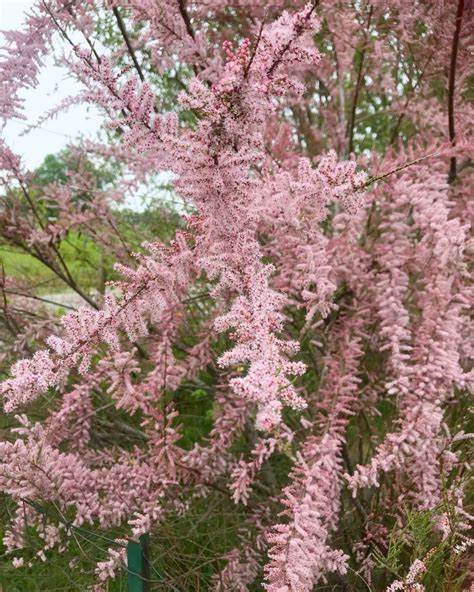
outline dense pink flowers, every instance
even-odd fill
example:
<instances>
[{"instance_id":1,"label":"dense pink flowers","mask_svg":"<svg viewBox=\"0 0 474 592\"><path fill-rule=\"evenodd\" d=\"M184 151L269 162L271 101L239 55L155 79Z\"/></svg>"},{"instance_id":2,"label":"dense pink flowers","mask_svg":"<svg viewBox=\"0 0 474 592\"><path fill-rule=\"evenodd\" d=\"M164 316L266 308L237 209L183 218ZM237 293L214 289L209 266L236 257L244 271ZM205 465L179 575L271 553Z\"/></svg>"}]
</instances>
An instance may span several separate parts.
<instances>
[{"instance_id":1,"label":"dense pink flowers","mask_svg":"<svg viewBox=\"0 0 474 592\"><path fill-rule=\"evenodd\" d=\"M0 359L13 364L0 386L3 408L15 424L0 443L0 489L15 505L3 542L16 568L22 568L28 528L35 528L44 544L36 554L40 561L69 544L74 528L120 528L135 540L215 495L219 510L239 517L234 535L208 564L211 589L247 591L257 577L268 592L311 592L316 584L371 573L374 549L386 548L389 526L403 522L406 511L435 512L447 499L456 510L438 515L433 523L442 540L455 540L461 554L472 541L465 534L470 517L462 504L465 461L459 446L470 437L452 409L472 386L469 267L472 168L471 105L460 101L470 79L464 29L446 20L453 3L366 3L293 2L287 11L277 2L251 2L119 1L73 3L40 1L22 31L6 34L7 50L0 62L1 118L21 116L21 88L35 85L42 60L53 40L66 50L61 59L85 89L78 99L101 108L110 135L107 144L84 142L70 148L74 163L63 182L40 183L2 139L0 146L0 243L25 252L54 273L82 302L60 317L44 294L2 271L0 286L8 344ZM153 237L135 254L117 225L115 207L164 171L170 173L173 196L179 199L180 227L169 241ZM73 235L86 236L115 260L115 277L97 296L80 287L64 261L60 245ZM96 567L100 587L124 565L126 539L119 538ZM386 590L423 591L427 557L417 559ZM116 20L123 45L94 44L94 36L104 29L101 10ZM115 165L113 179L100 184L87 164L110 161ZM354 529L341 535L340 522L354 513ZM201 417L185 409L201 400ZM101 438L101 418L110 430ZM42 504L56 511L39 515Z\"/></svg>"}]
</instances>

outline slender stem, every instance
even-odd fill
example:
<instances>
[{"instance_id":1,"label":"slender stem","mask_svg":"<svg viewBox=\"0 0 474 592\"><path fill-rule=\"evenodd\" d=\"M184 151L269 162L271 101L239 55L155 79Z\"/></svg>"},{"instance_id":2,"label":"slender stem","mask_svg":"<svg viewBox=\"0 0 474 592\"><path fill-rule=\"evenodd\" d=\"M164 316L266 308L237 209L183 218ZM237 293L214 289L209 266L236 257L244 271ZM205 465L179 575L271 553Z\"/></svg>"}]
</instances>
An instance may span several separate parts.
<instances>
[{"instance_id":1,"label":"slender stem","mask_svg":"<svg viewBox=\"0 0 474 592\"><path fill-rule=\"evenodd\" d=\"M380 175L369 178L364 184L360 186L354 189L363 189L369 186L375 182L383 179L394 174L403 170L411 166L419 163L427 159L433 157L440 156L443 154L439 152L425 155L417 159L408 162L387 172Z\"/></svg>"},{"instance_id":2,"label":"slender stem","mask_svg":"<svg viewBox=\"0 0 474 592\"><path fill-rule=\"evenodd\" d=\"M99 64L101 63L101 59L100 56L96 50L93 43L80 26L78 26L79 29L83 35L93 54ZM76 21L77 22L76 16L70 5L67 8L67 9L69 13Z\"/></svg>"},{"instance_id":3,"label":"slender stem","mask_svg":"<svg viewBox=\"0 0 474 592\"><path fill-rule=\"evenodd\" d=\"M119 28L128 50L141 81L144 82L145 80L141 67L137 60L135 52L125 27L125 24L121 15L117 7L113 7L113 12L117 21Z\"/></svg>"},{"instance_id":4,"label":"slender stem","mask_svg":"<svg viewBox=\"0 0 474 592\"><path fill-rule=\"evenodd\" d=\"M65 308L72 310L76 310L76 308L69 305L63 304L62 303L53 301L49 299L22 292L18 292L13 290L7 290L3 289L2 292L27 298L32 299L60 307Z\"/></svg>"},{"instance_id":5,"label":"slender stem","mask_svg":"<svg viewBox=\"0 0 474 592\"><path fill-rule=\"evenodd\" d=\"M178 0L178 2L179 10L185 24L187 32L191 36L193 40L195 39L195 35L190 19L189 15L186 8L184 0Z\"/></svg>"},{"instance_id":6,"label":"slender stem","mask_svg":"<svg viewBox=\"0 0 474 592\"><path fill-rule=\"evenodd\" d=\"M291 47L293 43L299 36L301 32L303 25L301 25L295 29L296 35L289 40L282 49L279 55L275 60L267 71L267 75L269 78L280 63L284 55ZM315 10L318 5L320 0L314 0L312 4L311 10L306 14L305 20L307 21Z\"/></svg>"},{"instance_id":7,"label":"slender stem","mask_svg":"<svg viewBox=\"0 0 474 592\"><path fill-rule=\"evenodd\" d=\"M64 281L69 285L71 289L77 293L95 309L99 308L96 302L90 297L79 287L71 274L67 265L58 248L52 242L51 248L54 252L64 272L58 273L58 269L47 263L43 257L39 255L37 258L50 268L54 272ZM31 197L20 176L19 171L15 171L23 194L31 208L33 213L37 219L42 230L47 230L37 210Z\"/></svg>"},{"instance_id":8,"label":"slender stem","mask_svg":"<svg viewBox=\"0 0 474 592\"><path fill-rule=\"evenodd\" d=\"M373 11L372 5L370 8L366 30L364 34L364 42L361 50L357 50L360 54L360 59L355 90L351 109L351 113L347 135L349 140L348 149L348 153L351 154L354 148L353 144L356 110L361 87L363 78L363 74L364 60L367 48L368 34L371 22Z\"/></svg>"},{"instance_id":9,"label":"slender stem","mask_svg":"<svg viewBox=\"0 0 474 592\"><path fill-rule=\"evenodd\" d=\"M464 7L464 0L459 0L456 17L455 30L453 38L448 87L448 117L449 137L452 144L454 145L455 137L454 103L455 80L457 56L458 52L460 33ZM454 155L450 160L450 166L448 178L448 182L452 183L455 181L457 173L456 158Z\"/></svg>"},{"instance_id":10,"label":"slender stem","mask_svg":"<svg viewBox=\"0 0 474 592\"><path fill-rule=\"evenodd\" d=\"M261 38L266 17L266 12L264 16L262 19L259 30L256 42L253 49L250 59L245 69L245 73L244 75L245 79L247 77L252 64L256 54Z\"/></svg>"}]
</instances>

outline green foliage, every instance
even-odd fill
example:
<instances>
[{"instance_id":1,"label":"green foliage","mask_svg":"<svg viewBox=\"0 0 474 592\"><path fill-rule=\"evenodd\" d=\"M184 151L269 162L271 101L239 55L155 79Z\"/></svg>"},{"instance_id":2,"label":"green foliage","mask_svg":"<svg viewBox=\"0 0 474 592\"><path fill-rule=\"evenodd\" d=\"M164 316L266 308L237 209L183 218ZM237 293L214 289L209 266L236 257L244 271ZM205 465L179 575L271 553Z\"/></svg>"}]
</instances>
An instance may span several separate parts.
<instances>
[{"instance_id":1,"label":"green foliage","mask_svg":"<svg viewBox=\"0 0 474 592\"><path fill-rule=\"evenodd\" d=\"M3 553L0 557L0 591L8 592L85 592L94 582L94 566L96 561L106 557L107 548L114 545L114 537L120 533L105 533L109 536L99 535L91 530L81 528L69 529L72 544L69 547L67 553L58 553L57 549L46 553L45 560L41 560L36 556L37 550L42 548L44 542L39 538L35 529L31 528L26 533L26 543L29 553L25 566L20 569L13 568L11 564L11 557ZM0 537L5 536L4 526L12 509L11 502L3 495L0 499ZM108 592L126 592L126 572L118 574L117 579L109 584ZM59 514L54 508L38 507L38 512ZM31 560L31 566L26 565Z\"/></svg>"},{"instance_id":2,"label":"green foliage","mask_svg":"<svg viewBox=\"0 0 474 592\"><path fill-rule=\"evenodd\" d=\"M86 202L90 200L92 196L88 193L83 191L74 192L74 188L69 184L69 180L71 173L78 173L90 175L95 178L97 189L102 189L113 182L115 175L118 171L119 165L111 159L107 162L103 162L96 164L91 160L85 160L65 149L57 154L51 154L47 155L42 163L34 172L32 181L37 187L42 188L50 184L68 185L72 190L72 198L74 202Z\"/></svg>"},{"instance_id":3,"label":"green foliage","mask_svg":"<svg viewBox=\"0 0 474 592\"><path fill-rule=\"evenodd\" d=\"M30 286L36 285L38 294L52 294L65 291L69 289L49 267L31 254L17 247L3 246L0 250L0 261L3 266L5 275L22 280L27 280ZM99 276L98 272L101 262L101 249L92 240L85 236L77 233L69 233L66 239L61 242L58 248L67 266L78 285L87 290L98 289L99 285ZM109 275L112 270L112 263L109 258L108 267Z\"/></svg>"},{"instance_id":4,"label":"green foliage","mask_svg":"<svg viewBox=\"0 0 474 592\"><path fill-rule=\"evenodd\" d=\"M162 206L158 202L150 205L142 211L138 212L127 208L123 208L114 212L118 222L119 229L125 240L132 250L137 251L143 250L142 243L145 241L155 241L160 240L167 244L175 233L176 229L183 226L182 216L177 212L170 208Z\"/></svg>"},{"instance_id":5,"label":"green foliage","mask_svg":"<svg viewBox=\"0 0 474 592\"><path fill-rule=\"evenodd\" d=\"M5 246L0 248L0 259L5 271L5 275L22 280L28 280L30 285L36 285L39 294L62 292L67 288L54 272L38 259L31 254L17 248ZM98 289L98 277L97 270L100 264L100 248L86 236L76 233L69 233L68 237L60 243L59 250L71 273L79 285L87 290Z\"/></svg>"},{"instance_id":6,"label":"green foliage","mask_svg":"<svg viewBox=\"0 0 474 592\"><path fill-rule=\"evenodd\" d=\"M418 579L429 592L454 592L461 591L464 577L459 575L456 566L463 558L455 552L455 533L443 540L440 532L436 525L437 521L442 513L453 513L453 507L446 503L436 509L431 511L407 511L402 519L404 524L395 524L389 534L386 549L376 548L372 553L372 558L380 572L378 577L385 576L390 581L394 578L402 580L406 576L407 568L417 559L423 562L426 567L426 572Z\"/></svg>"}]
</instances>

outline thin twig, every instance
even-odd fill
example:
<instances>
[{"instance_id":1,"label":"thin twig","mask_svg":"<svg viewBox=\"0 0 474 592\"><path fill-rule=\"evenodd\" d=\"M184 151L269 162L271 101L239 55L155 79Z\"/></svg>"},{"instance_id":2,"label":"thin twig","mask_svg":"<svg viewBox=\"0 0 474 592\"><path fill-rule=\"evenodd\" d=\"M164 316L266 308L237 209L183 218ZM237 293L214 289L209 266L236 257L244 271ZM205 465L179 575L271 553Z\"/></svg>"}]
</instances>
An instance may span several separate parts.
<instances>
[{"instance_id":1,"label":"thin twig","mask_svg":"<svg viewBox=\"0 0 474 592\"><path fill-rule=\"evenodd\" d=\"M265 22L266 16L266 11L265 14L263 18L262 19L257 38L251 56L247 65L245 69L244 78L247 78L249 72L257 51L261 38Z\"/></svg>"},{"instance_id":2,"label":"thin twig","mask_svg":"<svg viewBox=\"0 0 474 592\"><path fill-rule=\"evenodd\" d=\"M296 35L289 40L281 50L279 55L272 64L267 72L267 76L270 77L281 61L284 55L290 48L292 44L299 36L303 27L302 23L299 27L295 28ZM305 17L305 21L307 21L318 6L320 0L314 0L311 9Z\"/></svg>"},{"instance_id":3,"label":"thin twig","mask_svg":"<svg viewBox=\"0 0 474 592\"><path fill-rule=\"evenodd\" d=\"M134 64L136 70L141 81L144 82L145 80L141 67L136 57L136 55L127 32L123 19L117 7L113 7L113 12L117 21L119 28L128 50Z\"/></svg>"},{"instance_id":4,"label":"thin twig","mask_svg":"<svg viewBox=\"0 0 474 592\"><path fill-rule=\"evenodd\" d=\"M23 297L32 299L60 307L67 309L74 310L78 310L74 307L58 302L53 301L46 298L41 297L26 293L19 292L12 290L8 290L4 289L1 291L6 294L10 294Z\"/></svg>"},{"instance_id":5,"label":"thin twig","mask_svg":"<svg viewBox=\"0 0 474 592\"><path fill-rule=\"evenodd\" d=\"M368 179L364 184L354 189L358 190L363 189L369 186L375 182L381 180L405 169L409 167L419 163L429 158L443 155L439 151L437 153L428 154L421 157L412 161L406 163L381 175L375 176Z\"/></svg>"}]
</instances>

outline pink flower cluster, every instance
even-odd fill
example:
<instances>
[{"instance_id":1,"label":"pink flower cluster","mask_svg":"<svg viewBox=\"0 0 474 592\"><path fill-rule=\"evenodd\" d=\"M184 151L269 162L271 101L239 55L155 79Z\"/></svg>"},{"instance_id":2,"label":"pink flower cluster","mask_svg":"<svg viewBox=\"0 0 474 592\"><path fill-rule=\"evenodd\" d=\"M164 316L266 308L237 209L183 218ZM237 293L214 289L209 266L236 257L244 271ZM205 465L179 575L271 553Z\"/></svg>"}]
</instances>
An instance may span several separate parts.
<instances>
[{"instance_id":1,"label":"pink flower cluster","mask_svg":"<svg viewBox=\"0 0 474 592\"><path fill-rule=\"evenodd\" d=\"M370 552L385 546L390 523L403 523L406 509L430 512L448 500L454 510L434 521L441 540L456 541L455 553L463 554L472 542L466 534L470 517L462 503L467 462L460 450L470 437L456 407L473 385L469 271L472 168L472 106L467 103L470 14L452 19L444 3L366 3L296 2L282 12L280 2L243 3L138 0L76 3L38 1L22 32L9 32L0 65L0 115L7 120L21 115L20 90L36 85L39 69L53 38L63 50L61 61L85 88L78 100L98 106L111 130L107 143L83 141L70 148L66 181L40 183L2 139L0 143L0 244L32 256L81 299L82 305L59 317L55 301L25 280L0 272L1 362L14 362L0 389L4 409L14 424L0 443L0 494L9 496L15 507L3 541L16 569L26 563L27 529L36 529L43 544L35 556L41 560L67 547L75 528L124 529L133 540L159 527L171 517L186 516L194 502L216 495L218 510L242 513L232 544L207 564L214 572L205 583L215 590L248 590L257 577L268 592L310 592L316 584L370 574L374 567ZM169 171L181 225L170 240L151 239L135 254L118 224L115 206L154 181L161 171ZM61 247L72 235L85 236L113 259L120 279L109 283L98 296L81 287L64 259ZM119 539L96 564L99 587L124 566L126 539ZM386 591L422 591L427 558L415 561ZM102 13L114 18L124 44L95 44L94 35L103 30ZM115 179L101 183L88 164L111 161ZM187 429L195 419L184 407L202 400L204 429ZM349 519L356 523L343 541L339 524ZM448 102L432 90L445 82Z\"/></svg>"}]
</instances>

